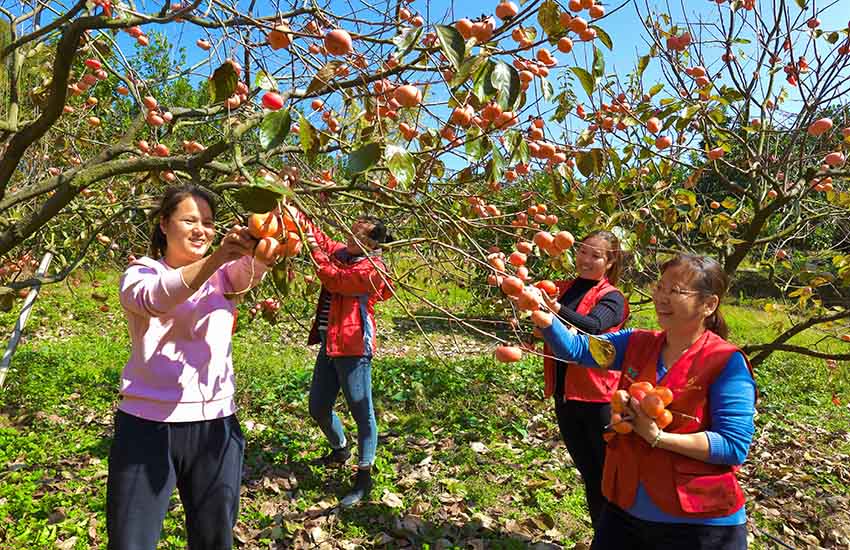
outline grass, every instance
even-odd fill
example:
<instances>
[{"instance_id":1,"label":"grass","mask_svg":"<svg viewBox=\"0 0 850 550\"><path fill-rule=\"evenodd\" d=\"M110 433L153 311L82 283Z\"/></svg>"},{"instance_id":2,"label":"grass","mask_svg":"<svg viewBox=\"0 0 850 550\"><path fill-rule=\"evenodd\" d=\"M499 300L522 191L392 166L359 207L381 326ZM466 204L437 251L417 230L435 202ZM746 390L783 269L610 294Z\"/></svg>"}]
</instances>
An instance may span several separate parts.
<instances>
[{"instance_id":1,"label":"grass","mask_svg":"<svg viewBox=\"0 0 850 550\"><path fill-rule=\"evenodd\" d=\"M550 404L542 401L541 364L535 357L510 366L493 363L489 349L493 341L450 330L446 322L423 318L423 334L394 301L380 306L381 353L374 363L373 382L380 437L377 461L377 484L371 503L342 514L328 511L348 487L350 471L318 469L311 461L327 451L322 436L307 414L306 396L316 351L302 345L313 298L297 287L287 305L292 313L273 326L261 318L250 322L243 304L234 344L234 361L237 368L239 414L247 437L246 466L237 536L243 548L286 548L325 543L335 548L370 547L464 548L479 541L489 548L525 548L537 543L569 548L589 541L590 531L581 482L559 438ZM17 352L0 401L0 518L0 548L100 548L105 546L104 498L107 461L120 372L128 354L128 337L116 294L116 275L101 272L97 292L108 295L109 312L100 311L89 279L78 286L47 288L36 303L27 336ZM754 538L751 548L772 548L771 535L799 548L816 538L822 547L839 547L847 534L850 473L845 465L850 451L847 363L830 370L823 361L777 353L755 371L760 389L756 442L743 471ZM757 341L775 333L781 317L752 307L725 306L736 342ZM440 305L486 321L492 303L469 290L455 287L428 289L428 298ZM180 504L176 496L165 522L159 549L185 548ZM645 306L635 312L631 326L652 327L655 319ZM0 327L12 327L17 311L0 315ZM821 335L807 332L794 341L811 345ZM342 414L347 430L354 432L349 415ZM439 317L428 308L418 312Z\"/></svg>"}]
</instances>

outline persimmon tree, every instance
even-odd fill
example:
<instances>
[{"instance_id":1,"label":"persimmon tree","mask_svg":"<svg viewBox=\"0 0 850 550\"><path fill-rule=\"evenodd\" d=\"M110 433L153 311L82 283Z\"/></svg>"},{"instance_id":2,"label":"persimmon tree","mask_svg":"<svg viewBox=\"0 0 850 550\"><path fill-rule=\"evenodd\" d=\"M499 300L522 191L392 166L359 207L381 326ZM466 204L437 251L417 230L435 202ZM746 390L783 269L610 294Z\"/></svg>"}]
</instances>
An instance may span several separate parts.
<instances>
[{"instance_id":1,"label":"persimmon tree","mask_svg":"<svg viewBox=\"0 0 850 550\"><path fill-rule=\"evenodd\" d=\"M773 341L748 346L756 365L776 349L831 359L850 359L848 351L836 351L841 345L815 350L788 342L807 328L818 327L825 341L847 340L850 311L850 267L846 231L850 213L846 158L850 144L850 112L845 97L850 88L850 41L847 24L839 28L821 28L820 17L836 4L818 10L801 2L743 2L719 3L696 19L660 12L643 3L634 4L649 48L626 77L605 73L602 58L594 59L594 74L573 68L588 101L577 105L571 96L560 97L556 120L572 110L585 122L563 136L572 146L579 174L562 174L586 201L567 200L566 210L573 217L594 212L587 200L602 205L607 214L596 218L594 225L618 225L633 231L622 231L639 268L653 272L657 253L666 249L698 251L719 258L732 278L743 270L758 270L779 299L767 309L787 311L788 321ZM811 238L827 227L827 238ZM660 80L646 78L648 67Z\"/></svg>"},{"instance_id":2,"label":"persimmon tree","mask_svg":"<svg viewBox=\"0 0 850 550\"><path fill-rule=\"evenodd\" d=\"M43 249L58 251L61 265L45 282L62 281L94 248L113 247L117 256L144 249L143 217L165 185L192 181L214 189L224 200L223 224L249 212L268 212L289 203L343 233L351 217L365 210L387 217L400 239L388 248L403 250L406 261L391 274L398 288L427 302L415 279L423 268L438 277L474 283L517 327L515 307L487 286L519 274L526 284L570 268L571 234L612 227L631 251L637 268L651 268L659 250L688 248L719 255L732 275L744 265L764 268L785 292L818 286L799 269L809 252L798 246L784 261L775 255L803 238L811 224L846 215L845 174L837 156L845 154L843 93L847 80L846 29L809 28L815 10L794 5L740 2L717 4L719 17L706 22L654 13L642 4L600 5L592 0L495 2L489 14L455 13L437 5L400 2L318 6L185 2L181 4L80 1L72 6L41 0L2 10L3 105L0 114L0 256L5 260L0 295L8 297L34 283L24 268ZM646 25L648 50L631 73L622 77L606 69L606 56L615 46L605 28L607 16L618 10L633 10ZM792 312L794 326L845 319L844 311L813 310L809 299ZM832 287L848 278L848 257L831 254ZM191 37L186 57L169 55L163 36ZM276 281L307 261L286 259L276 270ZM806 134L816 118L831 118L833 128ZM453 311L442 312L472 330L483 331ZM652 84L644 76L649 66L666 81ZM766 352L789 345L779 341L751 351Z\"/></svg>"},{"instance_id":3,"label":"persimmon tree","mask_svg":"<svg viewBox=\"0 0 850 550\"><path fill-rule=\"evenodd\" d=\"M546 75L558 66L550 44L569 37L556 3L528 2L521 10L509 1L496 6L499 16L429 18L408 5L361 6L345 14L317 7L258 14L221 1L199 11L199 3L144 6L105 1L79 2L68 9L46 1L21 6L19 13L4 11L8 40L3 42L5 104L0 165L0 255L10 258L7 271L18 272L13 257L35 249L68 248L61 271L45 280L60 281L83 258L89 244L122 235L133 213L148 208L164 183L197 181L240 203L242 210L267 211L283 199L330 221L341 220L353 202L385 210L417 226L419 242L445 242L486 223L459 222L459 199L486 193L495 196L508 164L528 164L527 144L517 126L521 118L538 114L554 89ZM185 63L162 63L144 72L138 50L156 47L156 32L178 26L201 36L194 44L204 53ZM572 27L590 49L599 41L611 47L610 39L598 24L582 21ZM190 75L200 84L195 93L169 94L169 83ZM301 170L296 186L289 187L277 172L288 164ZM55 230L68 218L76 219L77 236ZM4 290L26 288L34 279L17 277ZM479 204L476 210L491 218L498 209ZM598 22L605 13L598 5L591 11ZM565 152L555 154L564 163Z\"/></svg>"}]
</instances>

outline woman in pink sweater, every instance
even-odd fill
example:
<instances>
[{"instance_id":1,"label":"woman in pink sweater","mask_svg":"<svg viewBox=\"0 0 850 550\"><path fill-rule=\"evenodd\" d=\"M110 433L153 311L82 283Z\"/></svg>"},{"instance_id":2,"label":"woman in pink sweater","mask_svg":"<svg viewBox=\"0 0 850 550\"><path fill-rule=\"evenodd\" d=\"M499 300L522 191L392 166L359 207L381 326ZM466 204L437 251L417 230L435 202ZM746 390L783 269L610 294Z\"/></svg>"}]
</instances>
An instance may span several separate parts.
<instances>
[{"instance_id":1,"label":"woman in pink sweater","mask_svg":"<svg viewBox=\"0 0 850 550\"><path fill-rule=\"evenodd\" d=\"M110 452L107 488L107 514L108 548L116 550L155 550L173 489L178 489L185 513L189 549L231 549L238 509L244 441L235 413L231 334L235 307L225 294L239 292L259 283L268 267L251 258L255 242L244 227L234 226L223 238L219 247L207 255L215 235L215 202L204 189L192 185L168 188L161 202L158 224L152 234L151 255L132 262L120 279L120 299L127 316L132 346L131 356L123 370L114 437Z\"/></svg>"}]
</instances>

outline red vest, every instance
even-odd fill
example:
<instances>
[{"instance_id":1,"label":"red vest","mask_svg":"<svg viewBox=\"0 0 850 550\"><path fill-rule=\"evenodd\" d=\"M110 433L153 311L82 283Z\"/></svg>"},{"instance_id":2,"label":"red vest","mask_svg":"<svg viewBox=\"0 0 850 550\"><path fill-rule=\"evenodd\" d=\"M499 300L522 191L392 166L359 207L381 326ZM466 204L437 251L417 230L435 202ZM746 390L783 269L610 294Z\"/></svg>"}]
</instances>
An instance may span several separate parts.
<instances>
[{"instance_id":1,"label":"red vest","mask_svg":"<svg viewBox=\"0 0 850 550\"><path fill-rule=\"evenodd\" d=\"M603 494L620 508L627 509L633 505L640 481L653 503L665 513L684 518L709 518L729 515L741 508L745 499L736 477L739 466L711 464L658 448L654 449L638 435L631 433L616 435L607 445L603 477ZM645 381L666 386L673 392L674 398L668 409L699 419L695 420L674 413L672 422L665 430L671 433L695 433L710 429L709 388L725 367L732 354L741 351L709 330L684 353L668 371L662 380L658 383L656 366L665 338L664 332L636 330L631 334L622 367L620 388L627 389L634 381Z\"/></svg>"},{"instance_id":2,"label":"red vest","mask_svg":"<svg viewBox=\"0 0 850 550\"><path fill-rule=\"evenodd\" d=\"M608 402L617 387L620 375L619 371L606 371L600 368L586 367L579 367L573 363L567 370L564 382L564 399L591 402ZM581 315L587 315L607 293L620 291L603 277L600 281L585 294L577 307L576 312ZM544 343L544 397L548 398L553 395L556 387L557 362L548 345ZM572 286L575 280L556 282L559 299ZM604 332L616 332L622 328L629 316L629 307L626 300L623 321L616 326L612 327Z\"/></svg>"}]
</instances>

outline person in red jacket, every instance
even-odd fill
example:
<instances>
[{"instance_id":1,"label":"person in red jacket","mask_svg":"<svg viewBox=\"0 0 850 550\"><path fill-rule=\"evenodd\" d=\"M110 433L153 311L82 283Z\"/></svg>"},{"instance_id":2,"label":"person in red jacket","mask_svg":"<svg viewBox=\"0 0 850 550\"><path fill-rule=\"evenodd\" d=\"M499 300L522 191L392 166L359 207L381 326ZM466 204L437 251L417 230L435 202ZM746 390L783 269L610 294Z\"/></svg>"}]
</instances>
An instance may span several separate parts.
<instances>
[{"instance_id":1,"label":"person in red jacket","mask_svg":"<svg viewBox=\"0 0 850 550\"><path fill-rule=\"evenodd\" d=\"M661 265L662 277L652 291L660 331L624 330L600 336L611 344L615 351L606 367L622 372L619 388L632 394L623 401L625 421L614 418L616 434L608 444L603 476L603 493L607 501L596 527L592 550L701 550L741 550L747 547L745 498L735 474L746 458L752 442L757 391L750 364L740 349L725 340L729 330L718 308L728 288L728 279L721 265L711 258L681 254ZM590 351L589 336L572 334L550 312L536 311L531 317L556 355L589 366L601 366ZM663 397L669 416L636 400L642 390Z\"/></svg>"},{"instance_id":2,"label":"person in red jacket","mask_svg":"<svg viewBox=\"0 0 850 550\"><path fill-rule=\"evenodd\" d=\"M584 483L587 506L593 525L597 524L605 500L602 494L602 476L606 445L603 434L610 418L610 399L619 382L619 372L583 367L556 359L548 345L544 344L544 397L554 396L555 412L561 435ZM599 334L618 331L625 323L629 314L628 301L616 287L622 267L622 255L618 238L610 231L598 230L591 233L576 247L575 262L577 278L556 282L558 296L554 298L543 295L547 308L565 321L589 334Z\"/></svg>"},{"instance_id":3,"label":"person in red jacket","mask_svg":"<svg viewBox=\"0 0 850 550\"><path fill-rule=\"evenodd\" d=\"M332 450L322 461L327 465L344 464L351 457L342 423L332 408L341 389L357 425L358 451L358 469L353 489L340 501L341 507L350 507L366 498L372 487L371 471L377 447L377 428L373 405L371 383L371 360L376 347L376 328L374 309L376 303L392 296L386 267L381 254L381 245L390 240L385 226L380 219L363 215L352 224L346 243L332 240L303 215L302 222L306 229L307 241L322 286L308 345L320 344L319 354L315 363L309 398L309 412L327 438Z\"/></svg>"}]
</instances>

